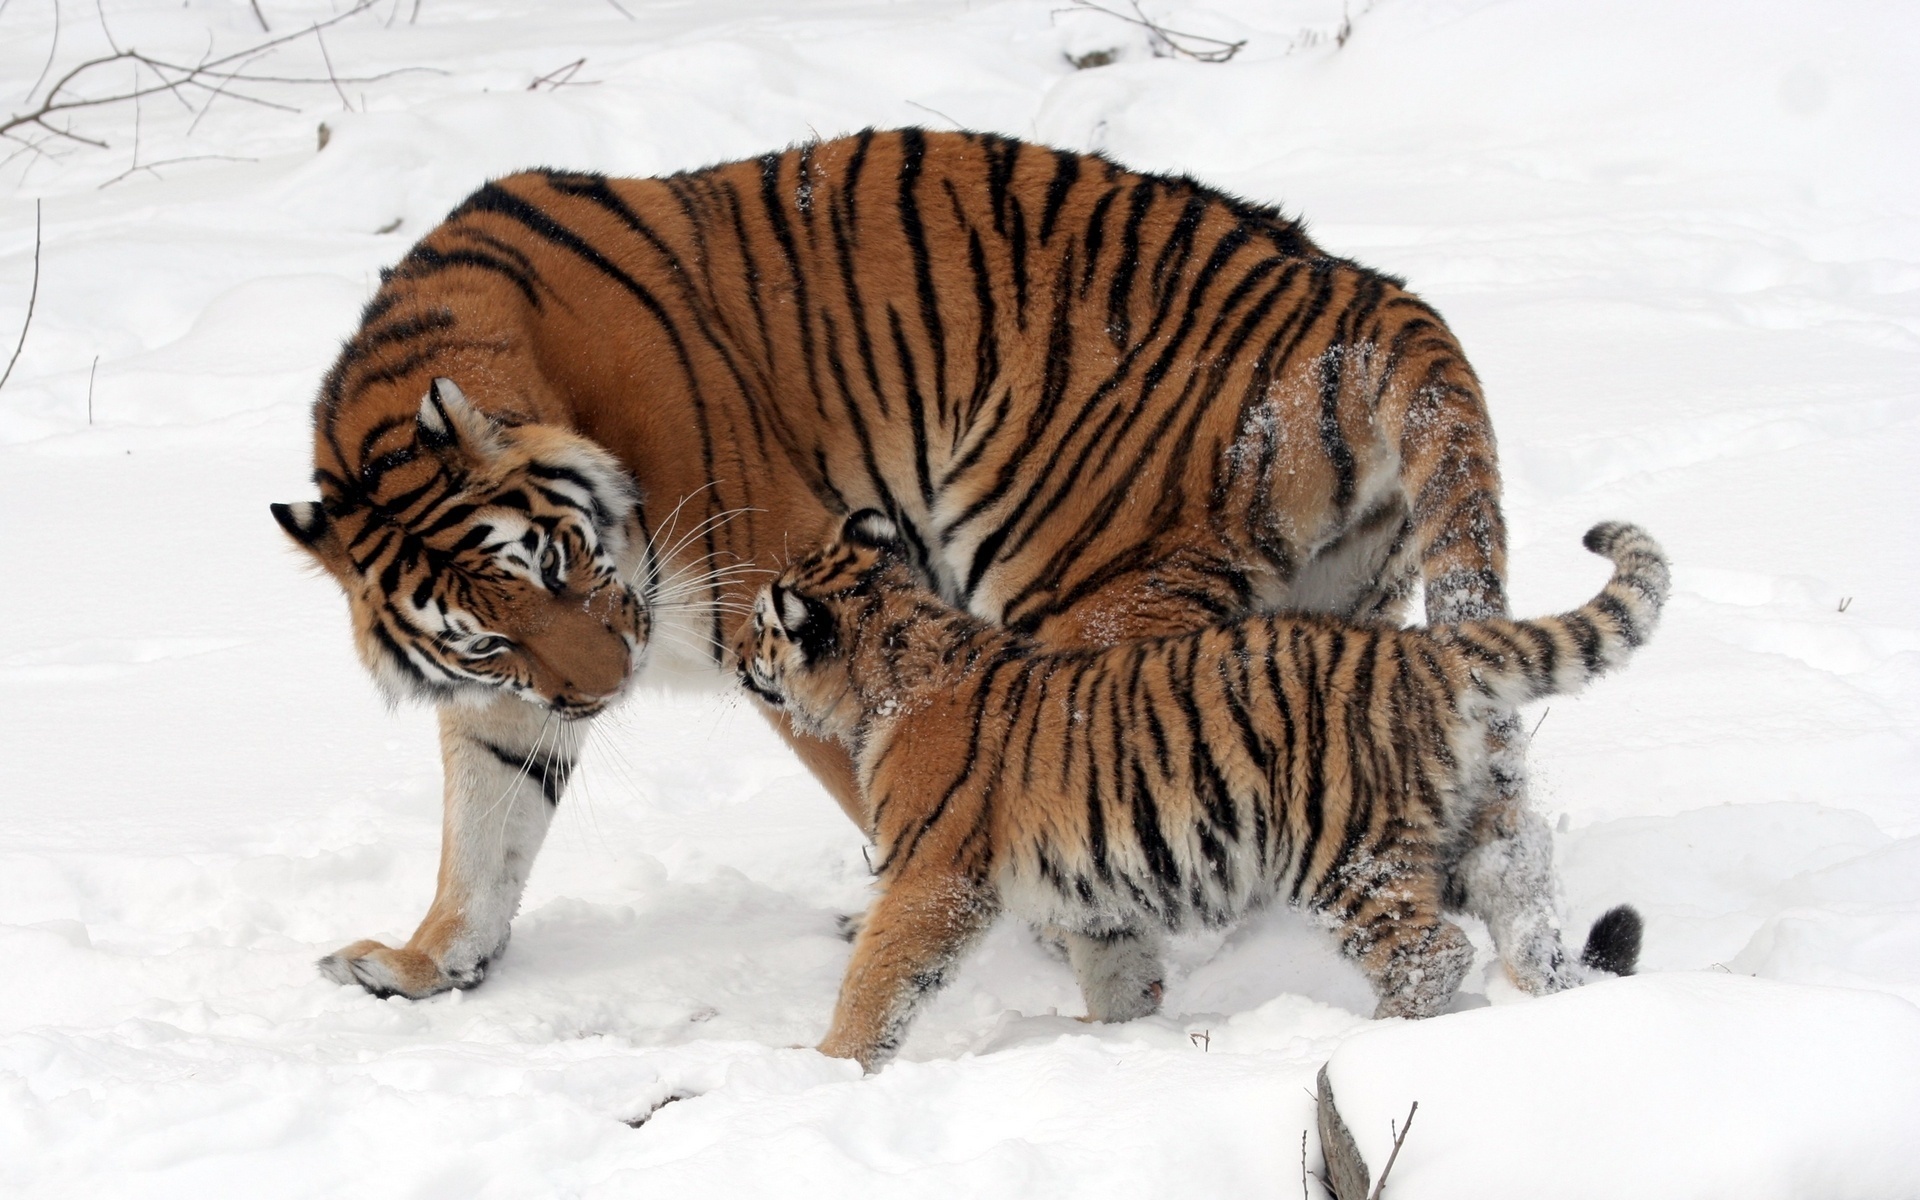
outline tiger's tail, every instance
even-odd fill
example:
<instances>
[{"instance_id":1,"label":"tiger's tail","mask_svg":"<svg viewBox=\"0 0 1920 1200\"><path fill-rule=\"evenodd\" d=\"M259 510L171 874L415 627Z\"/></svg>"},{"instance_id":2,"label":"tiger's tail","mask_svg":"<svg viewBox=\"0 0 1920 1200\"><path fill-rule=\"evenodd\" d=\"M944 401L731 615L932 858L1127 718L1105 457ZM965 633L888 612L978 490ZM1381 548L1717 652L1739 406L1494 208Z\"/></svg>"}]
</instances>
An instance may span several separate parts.
<instances>
[{"instance_id":1,"label":"tiger's tail","mask_svg":"<svg viewBox=\"0 0 1920 1200\"><path fill-rule=\"evenodd\" d=\"M1659 546L1646 532L1630 524L1609 521L1592 527L1584 537L1585 548L1614 561L1614 576L1593 600L1573 612L1530 620L1493 619L1464 622L1433 631L1463 656L1471 670L1476 693L1499 707L1507 707L1579 690L1594 678L1624 664L1653 631L1670 590L1669 563Z\"/></svg>"}]
</instances>

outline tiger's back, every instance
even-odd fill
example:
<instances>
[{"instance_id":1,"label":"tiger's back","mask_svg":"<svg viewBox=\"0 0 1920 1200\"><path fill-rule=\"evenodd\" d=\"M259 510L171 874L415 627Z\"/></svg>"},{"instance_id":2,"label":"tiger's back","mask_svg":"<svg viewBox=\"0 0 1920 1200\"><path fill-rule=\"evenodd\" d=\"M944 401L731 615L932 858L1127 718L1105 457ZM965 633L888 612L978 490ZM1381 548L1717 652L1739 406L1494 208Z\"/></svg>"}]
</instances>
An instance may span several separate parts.
<instances>
[{"instance_id":1,"label":"tiger's back","mask_svg":"<svg viewBox=\"0 0 1920 1200\"><path fill-rule=\"evenodd\" d=\"M545 171L508 177L477 191L393 270L322 395L318 459L330 478L354 479L363 431L383 416L366 391L402 370L491 379L504 395L461 384L478 403L513 420L567 423L634 466L652 497L696 496L701 517L744 509L697 547L721 559L762 560L769 543L837 512L873 507L889 514L945 597L988 619L1067 643L1171 631L1282 602L1344 614L1400 601L1424 551L1436 606L1499 609L1504 564L1495 469L1477 382L1440 318L1392 278L1322 252L1292 220L1184 179L1132 173L1102 159L985 135L898 131L806 145L783 154L647 181ZM1438 524L1481 531L1453 549L1434 549ZM490 286L448 291L452 276Z\"/></svg>"}]
</instances>

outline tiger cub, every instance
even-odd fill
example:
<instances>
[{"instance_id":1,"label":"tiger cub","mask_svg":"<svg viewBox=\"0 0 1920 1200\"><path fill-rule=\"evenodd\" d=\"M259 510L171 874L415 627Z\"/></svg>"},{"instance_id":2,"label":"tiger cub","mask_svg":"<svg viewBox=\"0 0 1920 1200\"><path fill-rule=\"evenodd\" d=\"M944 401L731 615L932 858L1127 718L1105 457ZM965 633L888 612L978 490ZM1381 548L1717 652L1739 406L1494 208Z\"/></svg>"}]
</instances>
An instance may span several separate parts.
<instances>
[{"instance_id":1,"label":"tiger cub","mask_svg":"<svg viewBox=\"0 0 1920 1200\"><path fill-rule=\"evenodd\" d=\"M1376 1017L1427 1017L1442 1009L1474 956L1466 935L1442 915L1485 788L1487 719L1522 703L1573 691L1624 661L1652 630L1670 586L1666 558L1645 532L1624 523L1594 526L1584 544L1616 565L1607 587L1581 610L1532 621L1490 619L1425 629L1346 624L1317 616L1267 616L1105 649L1054 652L951 607L918 582L890 519L871 510L848 517L836 540L762 588L739 640L738 676L751 693L814 735L839 739L853 753L869 805L879 893L859 934L823 1051L875 1068L892 1057L917 1006L941 986L970 945L1003 910L1080 935L1068 945L1117 939L1150 947L1130 969L1073 959L1083 989L1108 1019L1151 1012L1159 1000L1160 966L1153 931L1224 924L1275 896L1325 919L1377 991ZM1596 922L1582 958L1588 968L1630 974L1638 954L1641 918L1623 905Z\"/></svg>"}]
</instances>

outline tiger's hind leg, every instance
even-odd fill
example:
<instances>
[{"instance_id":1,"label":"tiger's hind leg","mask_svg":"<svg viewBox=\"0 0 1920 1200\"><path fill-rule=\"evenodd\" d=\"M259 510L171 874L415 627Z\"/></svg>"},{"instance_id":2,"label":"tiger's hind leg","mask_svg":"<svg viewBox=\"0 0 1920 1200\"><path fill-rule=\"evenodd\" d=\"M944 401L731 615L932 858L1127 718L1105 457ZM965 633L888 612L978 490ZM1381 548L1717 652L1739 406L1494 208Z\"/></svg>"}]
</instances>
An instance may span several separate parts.
<instances>
[{"instance_id":1,"label":"tiger's hind leg","mask_svg":"<svg viewBox=\"0 0 1920 1200\"><path fill-rule=\"evenodd\" d=\"M1462 929L1447 920L1436 920L1430 924L1405 927L1375 947L1375 952L1361 959L1378 997L1374 1020L1394 1017L1418 1019L1437 1015L1460 986L1473 962L1474 950Z\"/></svg>"},{"instance_id":2,"label":"tiger's hind leg","mask_svg":"<svg viewBox=\"0 0 1920 1200\"><path fill-rule=\"evenodd\" d=\"M918 869L903 873L875 900L860 931L841 988L829 1033L817 1047L825 1055L855 1059L868 1071L877 1070L894 1056L917 1009L944 986L964 955L991 924L998 911L997 898L988 887L951 870Z\"/></svg>"},{"instance_id":3,"label":"tiger's hind leg","mask_svg":"<svg viewBox=\"0 0 1920 1200\"><path fill-rule=\"evenodd\" d=\"M1063 929L1058 930L1087 1006L1087 1019L1104 1022L1126 1022L1158 1012L1164 993L1163 938L1153 929L1129 927L1109 931L1085 932Z\"/></svg>"},{"instance_id":4,"label":"tiger's hind leg","mask_svg":"<svg viewBox=\"0 0 1920 1200\"><path fill-rule=\"evenodd\" d=\"M1499 481L1493 438L1477 383L1449 336L1432 342L1430 363L1412 375L1421 385L1396 394L1406 407L1401 423L1402 474L1413 525L1411 543L1425 583L1426 621L1432 627L1506 615L1506 531L1499 501ZM1466 846L1448 883L1449 903L1486 921L1505 968L1517 986L1532 994L1545 994L1574 985L1577 974L1562 946L1559 892L1553 869L1551 835L1543 819L1529 806L1525 766L1526 734L1516 713L1508 711L1485 722L1485 759L1466 770L1464 791L1471 818Z\"/></svg>"},{"instance_id":5,"label":"tiger's hind leg","mask_svg":"<svg viewBox=\"0 0 1920 1200\"><path fill-rule=\"evenodd\" d=\"M482 709L442 708L440 718L445 788L441 860L435 899L412 938L401 948L361 939L318 961L320 973L340 984L360 987L377 996L423 997L456 988L472 988L482 981L492 960L504 950L524 886L584 737L586 721L565 722L532 705L505 696Z\"/></svg>"}]
</instances>

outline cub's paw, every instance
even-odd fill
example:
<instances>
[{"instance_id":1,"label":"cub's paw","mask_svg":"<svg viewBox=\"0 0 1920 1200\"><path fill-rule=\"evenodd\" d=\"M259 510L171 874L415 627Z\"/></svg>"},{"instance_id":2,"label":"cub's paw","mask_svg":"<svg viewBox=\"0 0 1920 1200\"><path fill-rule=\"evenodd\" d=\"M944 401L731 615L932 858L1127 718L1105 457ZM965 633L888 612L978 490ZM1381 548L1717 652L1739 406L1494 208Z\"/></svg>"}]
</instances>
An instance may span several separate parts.
<instances>
[{"instance_id":1,"label":"cub's paw","mask_svg":"<svg viewBox=\"0 0 1920 1200\"><path fill-rule=\"evenodd\" d=\"M316 965L323 976L343 985L360 987L376 997L385 998L396 995L419 999L457 988L464 989L477 986L485 977L487 962L483 960L466 969L449 971L422 952L403 948L395 949L373 940L361 940L319 960Z\"/></svg>"}]
</instances>

